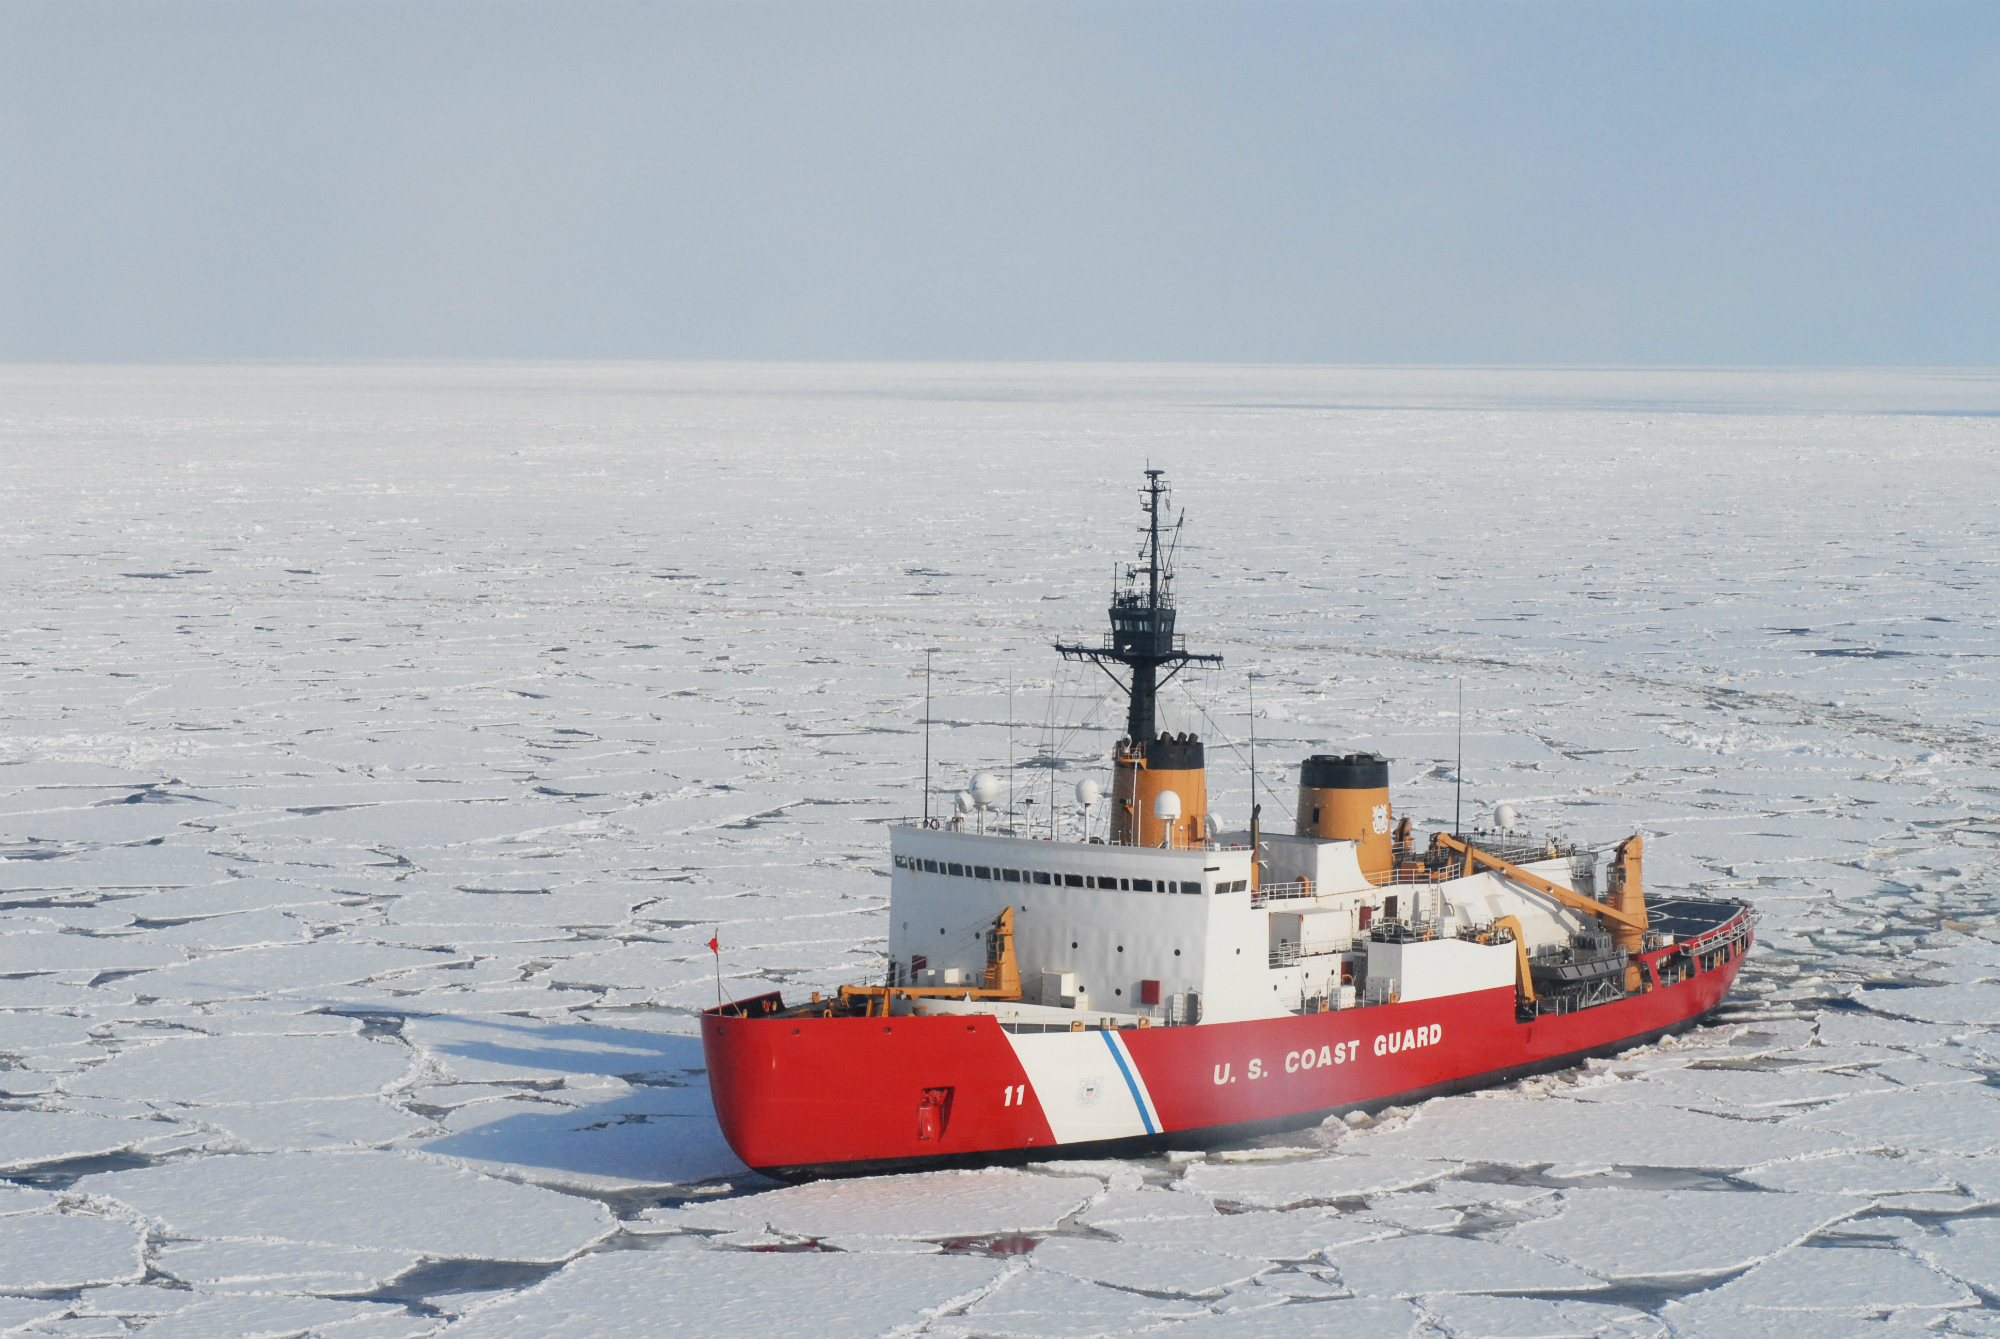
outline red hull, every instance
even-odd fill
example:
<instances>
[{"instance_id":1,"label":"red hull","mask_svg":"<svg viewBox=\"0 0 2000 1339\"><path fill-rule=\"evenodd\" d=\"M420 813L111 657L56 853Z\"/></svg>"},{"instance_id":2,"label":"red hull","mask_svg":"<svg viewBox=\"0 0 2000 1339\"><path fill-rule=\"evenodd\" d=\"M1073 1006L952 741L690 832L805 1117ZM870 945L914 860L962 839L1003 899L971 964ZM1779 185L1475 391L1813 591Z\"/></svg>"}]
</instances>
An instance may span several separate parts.
<instances>
[{"instance_id":1,"label":"red hull","mask_svg":"<svg viewBox=\"0 0 2000 1339\"><path fill-rule=\"evenodd\" d=\"M702 1017L704 1050L719 1123L732 1149L752 1168L784 1179L1199 1144L1255 1132L1315 1123L1330 1113L1396 1103L1496 1083L1636 1045L1692 1023L1723 1000L1742 962L1740 955L1674 985L1572 1013L1517 1022L1512 988L1333 1012L1187 1027L1011 1037L992 1016L873 1018Z\"/></svg>"}]
</instances>

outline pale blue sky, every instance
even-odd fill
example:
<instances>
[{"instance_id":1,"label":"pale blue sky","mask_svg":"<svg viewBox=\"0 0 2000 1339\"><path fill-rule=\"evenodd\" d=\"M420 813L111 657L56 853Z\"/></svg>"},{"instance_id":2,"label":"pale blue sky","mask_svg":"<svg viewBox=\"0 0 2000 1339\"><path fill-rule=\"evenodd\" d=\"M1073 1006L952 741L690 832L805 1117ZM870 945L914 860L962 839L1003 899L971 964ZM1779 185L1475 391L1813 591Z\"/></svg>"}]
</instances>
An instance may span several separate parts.
<instances>
[{"instance_id":1,"label":"pale blue sky","mask_svg":"<svg viewBox=\"0 0 2000 1339\"><path fill-rule=\"evenodd\" d=\"M1263 360L1348 362L1992 364L2000 354L2000 7L1989 3L1394 4L980 3L112 3L0 3L0 358L89 360L404 356Z\"/></svg>"}]
</instances>

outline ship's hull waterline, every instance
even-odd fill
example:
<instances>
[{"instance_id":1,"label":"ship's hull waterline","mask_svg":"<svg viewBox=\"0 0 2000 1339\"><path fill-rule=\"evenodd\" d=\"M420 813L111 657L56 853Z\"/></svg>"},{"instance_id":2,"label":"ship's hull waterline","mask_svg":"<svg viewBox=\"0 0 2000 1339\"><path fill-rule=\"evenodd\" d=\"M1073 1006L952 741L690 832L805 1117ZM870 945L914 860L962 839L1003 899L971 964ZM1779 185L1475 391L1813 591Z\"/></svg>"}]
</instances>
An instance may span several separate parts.
<instances>
[{"instance_id":1,"label":"ship's hull waterline","mask_svg":"<svg viewBox=\"0 0 2000 1339\"><path fill-rule=\"evenodd\" d=\"M1747 911L1713 937L1733 945L1725 960L1680 982L1575 1012L1519 1020L1511 987L1330 1012L1181 1027L1018 1033L984 1014L895 1017L747 1017L711 1012L701 1019L704 1050L719 1120L731 1148L758 1172L784 1180L1093 1156L1138 1156L1173 1148L1199 1148L1513 1080L1609 1055L1693 1026L1724 1000L1750 942Z\"/></svg>"}]
</instances>

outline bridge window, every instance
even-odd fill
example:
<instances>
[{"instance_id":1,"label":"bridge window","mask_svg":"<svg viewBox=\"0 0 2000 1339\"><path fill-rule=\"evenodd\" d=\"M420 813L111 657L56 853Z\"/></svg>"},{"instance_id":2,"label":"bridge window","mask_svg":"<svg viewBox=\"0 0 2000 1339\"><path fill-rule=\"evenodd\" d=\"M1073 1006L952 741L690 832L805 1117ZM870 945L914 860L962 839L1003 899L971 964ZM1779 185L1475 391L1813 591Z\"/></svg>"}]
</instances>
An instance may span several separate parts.
<instances>
[{"instance_id":1,"label":"bridge window","mask_svg":"<svg viewBox=\"0 0 2000 1339\"><path fill-rule=\"evenodd\" d=\"M929 859L923 859L922 866L924 871L930 873L939 873L939 865L935 860Z\"/></svg>"},{"instance_id":2,"label":"bridge window","mask_svg":"<svg viewBox=\"0 0 2000 1339\"><path fill-rule=\"evenodd\" d=\"M1041 871L1033 871L1033 882L1038 885L1051 885L1052 877L1049 873Z\"/></svg>"},{"instance_id":3,"label":"bridge window","mask_svg":"<svg viewBox=\"0 0 2000 1339\"><path fill-rule=\"evenodd\" d=\"M1015 883L1021 882L1021 871L1009 868L1001 871L1004 881Z\"/></svg>"},{"instance_id":4,"label":"bridge window","mask_svg":"<svg viewBox=\"0 0 2000 1339\"><path fill-rule=\"evenodd\" d=\"M990 880L993 876L991 869L986 866L975 866L973 870L974 876L980 879L986 880Z\"/></svg>"},{"instance_id":5,"label":"bridge window","mask_svg":"<svg viewBox=\"0 0 2000 1339\"><path fill-rule=\"evenodd\" d=\"M965 868L962 864L954 862L949 864L948 871L951 876L960 877L964 876Z\"/></svg>"},{"instance_id":6,"label":"bridge window","mask_svg":"<svg viewBox=\"0 0 2000 1339\"><path fill-rule=\"evenodd\" d=\"M1074 874L1070 874L1062 876L1065 887L1079 888L1084 885L1084 880L1082 876Z\"/></svg>"},{"instance_id":7,"label":"bridge window","mask_svg":"<svg viewBox=\"0 0 2000 1339\"><path fill-rule=\"evenodd\" d=\"M1153 891L1153 881L1149 879L1132 879L1133 891L1144 892L1149 892Z\"/></svg>"}]
</instances>

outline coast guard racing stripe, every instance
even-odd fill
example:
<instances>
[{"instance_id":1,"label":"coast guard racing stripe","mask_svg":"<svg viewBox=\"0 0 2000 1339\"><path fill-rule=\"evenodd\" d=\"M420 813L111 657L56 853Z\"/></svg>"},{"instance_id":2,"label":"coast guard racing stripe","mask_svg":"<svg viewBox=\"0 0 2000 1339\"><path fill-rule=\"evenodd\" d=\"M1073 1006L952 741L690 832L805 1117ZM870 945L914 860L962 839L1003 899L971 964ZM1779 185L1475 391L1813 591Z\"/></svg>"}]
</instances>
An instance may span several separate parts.
<instances>
[{"instance_id":1,"label":"coast guard racing stripe","mask_svg":"<svg viewBox=\"0 0 2000 1339\"><path fill-rule=\"evenodd\" d=\"M1054 1137L1062 1144L1159 1133L1161 1124L1142 1076L1115 1030L1036 1034L1004 1033L1027 1077Z\"/></svg>"}]
</instances>

